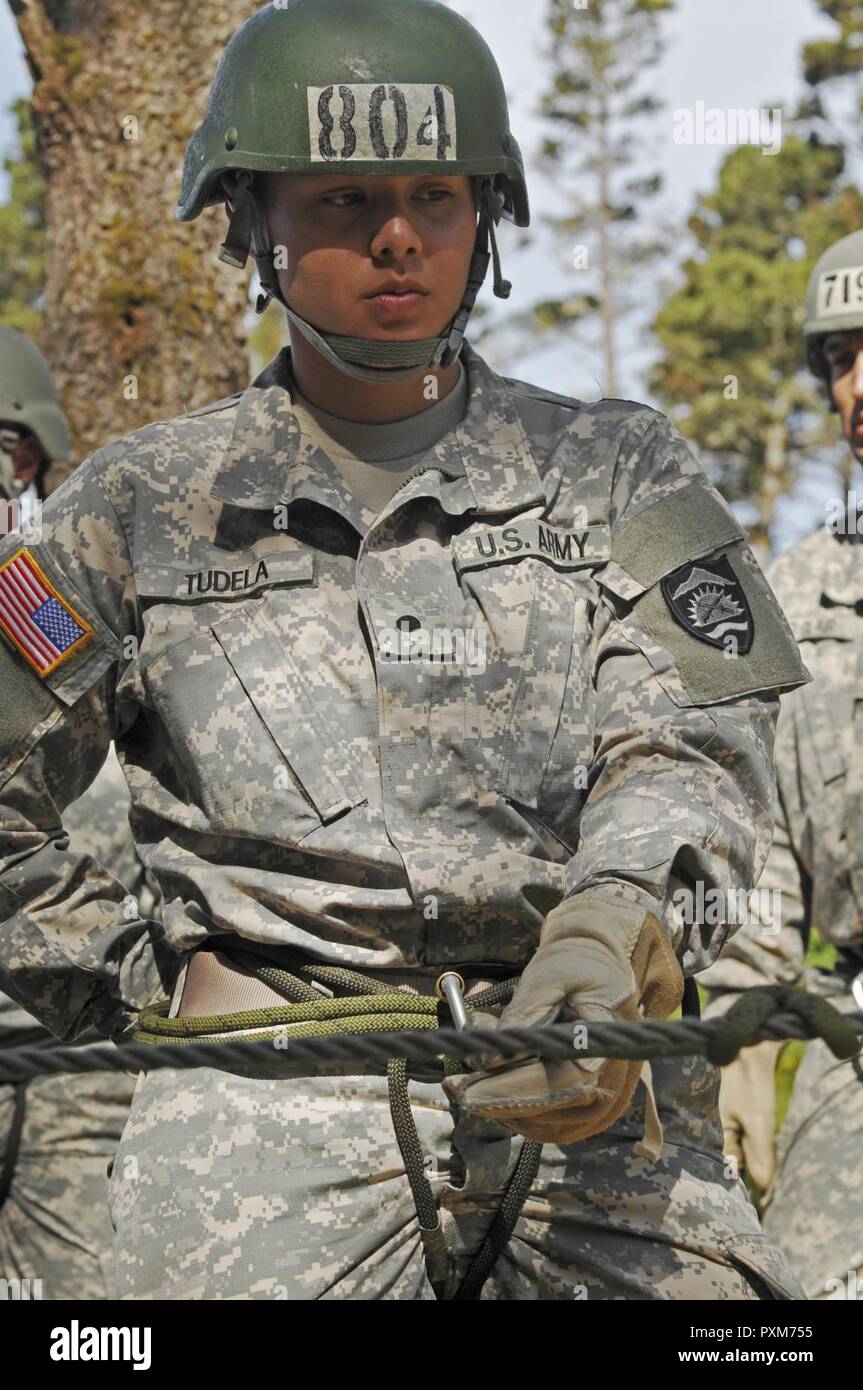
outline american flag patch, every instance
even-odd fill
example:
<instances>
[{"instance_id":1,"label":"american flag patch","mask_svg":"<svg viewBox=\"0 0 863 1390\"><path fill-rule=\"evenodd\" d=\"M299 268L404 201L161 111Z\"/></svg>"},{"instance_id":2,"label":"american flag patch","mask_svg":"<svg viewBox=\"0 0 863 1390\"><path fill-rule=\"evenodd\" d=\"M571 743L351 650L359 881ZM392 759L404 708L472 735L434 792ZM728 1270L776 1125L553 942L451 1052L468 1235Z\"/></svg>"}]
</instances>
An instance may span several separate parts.
<instances>
[{"instance_id":1,"label":"american flag patch","mask_svg":"<svg viewBox=\"0 0 863 1390\"><path fill-rule=\"evenodd\" d=\"M67 659L92 635L92 628L61 596L26 549L20 549L0 568L0 626L24 657L40 676L45 676Z\"/></svg>"}]
</instances>

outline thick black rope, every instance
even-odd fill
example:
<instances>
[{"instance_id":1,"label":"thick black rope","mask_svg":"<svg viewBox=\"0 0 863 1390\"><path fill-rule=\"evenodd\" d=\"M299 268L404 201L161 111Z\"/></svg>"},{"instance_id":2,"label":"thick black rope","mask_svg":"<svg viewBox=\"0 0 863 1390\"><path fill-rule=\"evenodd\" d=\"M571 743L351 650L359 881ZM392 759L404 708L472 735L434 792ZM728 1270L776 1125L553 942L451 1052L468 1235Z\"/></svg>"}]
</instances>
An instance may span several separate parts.
<instances>
[{"instance_id":1,"label":"thick black rope","mask_svg":"<svg viewBox=\"0 0 863 1390\"><path fill-rule=\"evenodd\" d=\"M789 1014L799 1018L806 1031L805 1036L822 1038L836 1058L845 1060L855 1056L860 1050L856 1029L850 1019L860 1016L842 1014L826 998L785 985L773 985L745 990L721 1020L706 1056L717 1065L727 1065L772 1016Z\"/></svg>"},{"instance_id":2,"label":"thick black rope","mask_svg":"<svg viewBox=\"0 0 863 1390\"><path fill-rule=\"evenodd\" d=\"M0 1210L5 1203L11 1189L18 1155L26 1108L26 1087L22 1082L14 1086L12 1119L6 1137L6 1146L0 1176Z\"/></svg>"},{"instance_id":3,"label":"thick black rope","mask_svg":"<svg viewBox=\"0 0 863 1390\"><path fill-rule=\"evenodd\" d=\"M394 1057L388 1064L388 1082L390 1109L397 1141L417 1213L429 1278L437 1298L444 1300L449 1262L440 1225L440 1215L432 1187L425 1172L423 1155L409 1097L406 1060ZM453 1301L476 1301L498 1257L508 1242L539 1169L543 1145L530 1140L525 1140L491 1225L460 1284L452 1296Z\"/></svg>"},{"instance_id":4,"label":"thick black rope","mask_svg":"<svg viewBox=\"0 0 863 1390\"><path fill-rule=\"evenodd\" d=\"M0 1048L0 1083L13 1083L41 1075L118 1070L134 1071L201 1066L229 1070L232 1059L245 1073L258 1060L270 1068L282 1058L288 1075L298 1063L305 1066L327 1063L371 1063L385 1071L390 1058L399 1057L425 1063L486 1053L506 1057L524 1054L558 1059L573 1055L573 1023L556 1023L532 1028L469 1029L462 1032L452 1029L300 1037L287 1032L279 1039L184 1044L180 1046L104 1042L83 1047L68 1046ZM733 1038L729 1021L740 1004L753 1008L743 997L723 1018L707 1020L690 1019L578 1024L578 1056L649 1060L661 1057L703 1055L721 1065L728 1061L731 1042L738 1048L766 1040L808 1039L819 1034L798 1007L792 1012L785 1007L758 1022L746 1039ZM859 1049L859 1036L863 1034L863 1011L839 1015L845 1047L835 1055L853 1056ZM811 998L800 991L791 991L800 1000Z\"/></svg>"},{"instance_id":5,"label":"thick black rope","mask_svg":"<svg viewBox=\"0 0 863 1390\"><path fill-rule=\"evenodd\" d=\"M527 1197L539 1170L543 1145L535 1141L524 1140L516 1164L489 1230L454 1296L452 1301L474 1301L479 1299L483 1287L498 1257L508 1243Z\"/></svg>"},{"instance_id":6,"label":"thick black rope","mask_svg":"<svg viewBox=\"0 0 863 1390\"><path fill-rule=\"evenodd\" d=\"M392 1058L388 1066L388 1087L390 1111L396 1137L413 1197L421 1229L432 1230L439 1225L438 1209L432 1188L425 1171L423 1152L414 1120L407 1084L407 1066L404 1058Z\"/></svg>"},{"instance_id":7,"label":"thick black rope","mask_svg":"<svg viewBox=\"0 0 863 1390\"><path fill-rule=\"evenodd\" d=\"M479 1028L303 1036L282 1028L277 1036L212 1043L92 1045L85 1048L68 1047L0 1049L0 1082L16 1085L37 1075L110 1070L150 1070L166 1067L206 1066L254 1076L256 1062L271 1075L275 1059L284 1058L290 1075L299 1064L307 1068L329 1062L374 1064L387 1073L395 1131L417 1210L429 1278L437 1298L445 1297L448 1261L434 1195L423 1168L423 1158L407 1092L408 1061L436 1061L449 1072L455 1059L486 1053L505 1057L525 1054L549 1058L571 1056L576 1038L578 1055L643 1060L666 1056L703 1055L719 1066L732 1061L742 1047L770 1039L821 1037L837 1058L848 1059L860 1055L863 1012L843 1014L821 997L779 985L746 991L722 1018L706 1021L692 1018L634 1023L578 1024L575 1037L571 1023L529 1028ZM506 1246L539 1167L542 1146L526 1140L490 1229L453 1297L457 1301L476 1300L500 1252ZM285 993L297 986L303 994L309 986L279 971L270 982ZM482 1004L498 1003L511 994L513 981L492 987ZM354 983L333 979L332 984Z\"/></svg>"}]
</instances>

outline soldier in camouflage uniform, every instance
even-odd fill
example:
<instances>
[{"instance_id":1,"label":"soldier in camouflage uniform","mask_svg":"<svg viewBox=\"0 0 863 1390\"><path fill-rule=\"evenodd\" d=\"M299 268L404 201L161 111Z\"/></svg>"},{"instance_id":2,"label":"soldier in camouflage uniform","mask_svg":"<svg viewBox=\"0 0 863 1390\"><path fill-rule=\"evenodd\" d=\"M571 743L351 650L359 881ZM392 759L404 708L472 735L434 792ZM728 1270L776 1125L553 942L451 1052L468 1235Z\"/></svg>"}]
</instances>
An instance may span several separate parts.
<instances>
[{"instance_id":1,"label":"soldier in camouflage uniform","mask_svg":"<svg viewBox=\"0 0 863 1390\"><path fill-rule=\"evenodd\" d=\"M0 1088L0 1298L105 1299L111 1286L112 1230L106 1202L105 1171L127 1120L134 1079L121 1072L44 1077ZM68 474L69 437L47 363L38 349L18 332L0 325L0 501L18 503L22 510L11 514L23 539L38 531L38 513L22 511L25 503L50 497ZM128 825L129 793L113 749L92 786L62 813L71 852L90 855L110 868L131 892L125 909L135 919L141 910L152 916L158 904L134 848ZM51 1045L53 1038L35 1018L5 995L0 995L0 1047Z\"/></svg>"},{"instance_id":2,"label":"soldier in camouflage uniform","mask_svg":"<svg viewBox=\"0 0 863 1390\"><path fill-rule=\"evenodd\" d=\"M287 306L292 341L244 393L99 449L45 508L40 545L0 548L0 582L52 596L51 649L31 627L4 632L0 685L19 714L0 745L0 962L9 989L62 1037L88 1025L124 1037L141 1008L166 998L183 1026L283 999L238 953L348 967L404 991L431 994L441 973L456 966L467 991L500 973L521 975L502 1023L667 1016L680 1000L684 977L710 964L721 941L685 931L670 899L704 881L724 888L754 883L769 849L776 692L807 679L790 632L739 526L680 437L656 411L615 399L588 405L494 373L463 337L493 247L495 292L506 295L493 234L501 215L528 224L524 173L494 58L472 25L435 0L302 0L260 11L230 41L215 79L207 114L186 155L180 218L225 200L231 216L223 256L240 266L253 248L265 292ZM388 1109L387 1079L360 1063L276 1080L212 1069L160 1070L141 1077L110 1181L120 1296L127 1298L452 1298L488 1230L528 1137L544 1145L531 1192L482 1292L483 1298L796 1299L802 1291L721 1156L716 1070L703 1061L569 1062L524 1061L409 1083L409 1102L438 1212L421 1226ZM122 917L123 888L88 858L58 851L59 809L88 784L113 735L130 789L134 839L165 895L164 924ZM447 1272L431 1283L430 1235Z\"/></svg>"},{"instance_id":3,"label":"soldier in camouflage uniform","mask_svg":"<svg viewBox=\"0 0 863 1390\"><path fill-rule=\"evenodd\" d=\"M0 324L0 501L40 501L55 491L69 474L70 439L49 366L38 347L16 330ZM11 527L4 516L0 532L5 534Z\"/></svg>"},{"instance_id":4,"label":"soldier in camouflage uniform","mask_svg":"<svg viewBox=\"0 0 863 1390\"><path fill-rule=\"evenodd\" d=\"M863 527L852 492L847 504L836 499L827 506L824 524L773 563L770 575L814 680L784 700L776 740L778 794L774 840L759 892L780 893L781 919L774 924L751 924L739 932L703 979L711 990L710 1013L721 1013L743 989L756 985L803 983L844 1011L863 1008L863 774L859 755L863 736ZM782 1044L770 1042L745 1050L723 1075L721 1106L728 1149L768 1193L764 1229L783 1246L810 1297L863 1297L863 1206L859 1197L860 1133L863 1126L863 1076L859 1059L838 1062L821 1040L807 1045L779 1142L776 1173L774 1069ZM839 240L819 261L810 280L805 330L809 366L826 387L855 460L863 462L863 231ZM832 971L806 969L805 955L812 926L839 951Z\"/></svg>"}]
</instances>

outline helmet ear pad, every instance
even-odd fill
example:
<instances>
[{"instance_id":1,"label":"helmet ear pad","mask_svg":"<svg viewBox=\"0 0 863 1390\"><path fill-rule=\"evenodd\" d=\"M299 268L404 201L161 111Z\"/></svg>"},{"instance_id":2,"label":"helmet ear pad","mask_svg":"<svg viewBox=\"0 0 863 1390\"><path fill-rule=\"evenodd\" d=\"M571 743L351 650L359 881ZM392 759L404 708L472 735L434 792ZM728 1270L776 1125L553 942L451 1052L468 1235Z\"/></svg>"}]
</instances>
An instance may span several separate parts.
<instances>
[{"instance_id":1,"label":"helmet ear pad","mask_svg":"<svg viewBox=\"0 0 863 1390\"><path fill-rule=\"evenodd\" d=\"M823 345L827 335L825 334L810 338L806 341L806 360L809 371L821 382L828 397L829 408L835 412L837 408L834 401L826 362L823 352Z\"/></svg>"},{"instance_id":2,"label":"helmet ear pad","mask_svg":"<svg viewBox=\"0 0 863 1390\"><path fill-rule=\"evenodd\" d=\"M823 347L829 334L822 334L807 339L806 352L807 364L811 373L822 383L827 397L828 406L830 413L839 414L839 409L836 403L832 387L829 368L824 355Z\"/></svg>"}]
</instances>

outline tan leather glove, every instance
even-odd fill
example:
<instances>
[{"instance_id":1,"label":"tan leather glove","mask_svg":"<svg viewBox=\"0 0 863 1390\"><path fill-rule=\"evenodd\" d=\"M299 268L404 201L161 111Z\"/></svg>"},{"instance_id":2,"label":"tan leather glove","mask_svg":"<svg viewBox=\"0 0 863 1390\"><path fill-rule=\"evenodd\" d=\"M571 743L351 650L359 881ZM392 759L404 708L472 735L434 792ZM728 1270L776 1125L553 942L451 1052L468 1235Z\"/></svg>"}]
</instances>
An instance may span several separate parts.
<instances>
[{"instance_id":1,"label":"tan leather glove","mask_svg":"<svg viewBox=\"0 0 863 1390\"><path fill-rule=\"evenodd\" d=\"M665 1017L681 1002L683 979L671 942L658 916L644 906L644 896L627 885L607 883L585 891L551 911L543 924L539 945L497 1026L531 1026L567 1020L590 1022ZM644 1065L639 1061L581 1058L574 1050L572 1059L482 1059L488 1069L445 1082L446 1093L460 1105L538 1142L571 1143L603 1131L628 1108Z\"/></svg>"},{"instance_id":2,"label":"tan leather glove","mask_svg":"<svg viewBox=\"0 0 863 1390\"><path fill-rule=\"evenodd\" d=\"M723 1130L723 1153L734 1159L739 1171L745 1169L754 1184L765 1192L775 1176L776 1160L775 1126L776 1116L775 1071L785 1042L770 1040L742 1049L736 1059L721 1069L719 1107ZM732 992L712 996L703 1014L705 1020L722 1016L741 995Z\"/></svg>"},{"instance_id":3,"label":"tan leather glove","mask_svg":"<svg viewBox=\"0 0 863 1390\"><path fill-rule=\"evenodd\" d=\"M769 1040L743 1049L735 1060L721 1069L719 1105L723 1128L723 1152L737 1161L738 1169L745 1168L754 1184L764 1191L769 1187L775 1174L776 1160L775 1129L776 1113L775 1080L776 1065L785 1042Z\"/></svg>"}]
</instances>

